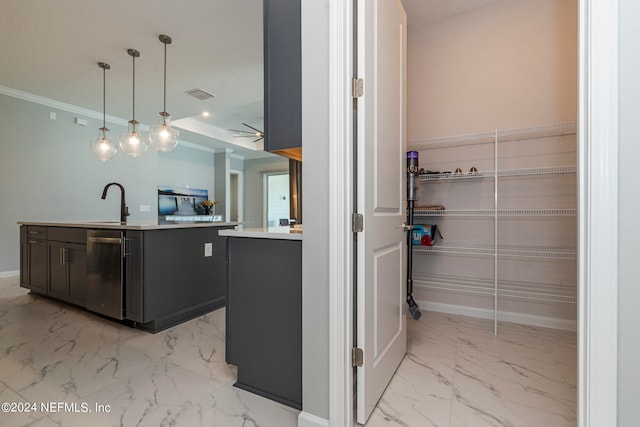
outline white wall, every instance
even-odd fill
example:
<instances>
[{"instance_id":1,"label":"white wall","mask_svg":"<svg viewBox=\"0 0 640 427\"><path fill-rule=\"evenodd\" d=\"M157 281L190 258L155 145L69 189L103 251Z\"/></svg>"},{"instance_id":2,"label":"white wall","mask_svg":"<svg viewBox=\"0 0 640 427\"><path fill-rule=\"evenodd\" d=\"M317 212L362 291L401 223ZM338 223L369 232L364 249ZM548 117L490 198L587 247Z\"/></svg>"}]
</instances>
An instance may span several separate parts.
<instances>
[{"instance_id":1,"label":"white wall","mask_svg":"<svg viewBox=\"0 0 640 427\"><path fill-rule=\"evenodd\" d=\"M514 128L553 122L576 120L577 77L577 2L573 0L506 0L446 19L426 27L408 29L408 140L471 133L495 128Z\"/></svg>"},{"instance_id":2,"label":"white wall","mask_svg":"<svg viewBox=\"0 0 640 427\"><path fill-rule=\"evenodd\" d=\"M640 58L638 54L638 40L640 40L640 3L636 0L619 0L620 31L619 36L619 56L620 60L619 103L620 124L619 131L619 221L618 252L619 256L618 287L618 423L618 427L636 427L640 419L640 366L639 362L640 346L638 331L640 324L640 251L637 246L640 241L640 227L638 227L638 214L640 210L640 130L637 125L640 115Z\"/></svg>"},{"instance_id":3,"label":"white wall","mask_svg":"<svg viewBox=\"0 0 640 427\"><path fill-rule=\"evenodd\" d=\"M83 127L74 124L75 114L0 94L0 127L2 134L0 145L0 193L2 200L0 204L0 273L19 270L19 229L16 221L119 220L120 197L116 189L110 189L105 201L100 199L104 185L115 180L126 188L126 200L131 212L130 221L155 221L157 217L157 186L175 183L213 190L213 154L179 146L175 152L158 154L151 147L144 157L134 159L119 153L114 160L104 163L94 159L89 152L89 141L97 136L102 121L85 117L89 124ZM108 123L114 141L120 133L126 131L124 127ZM139 205L150 205L150 212L140 213ZM50 120L49 112L56 112L57 120Z\"/></svg>"},{"instance_id":4,"label":"white wall","mask_svg":"<svg viewBox=\"0 0 640 427\"><path fill-rule=\"evenodd\" d=\"M577 2L573 0L506 0L408 31L408 143L424 139L545 124L575 121L577 110ZM499 208L576 208L576 178L574 174L551 178L501 180L499 186ZM499 244L542 246L576 246L576 217L542 219L500 218L498 233ZM572 136L525 142L500 144L500 169L576 164L576 137ZM494 184L492 180L421 184L418 192L419 204L443 204L448 209L494 209ZM577 281L575 263L526 259L521 261L502 257L499 264L499 279L508 281L575 285ZM484 145L420 151L420 166L430 170L453 171L458 167L467 173L472 166L481 171L494 170L494 145ZM414 260L414 273L456 275L494 280L493 257L462 257L442 254L438 255L418 255ZM418 218L418 223L438 223L448 243L493 244L493 218L477 219L445 218L438 220ZM575 328L576 304L546 304L509 298L499 298L498 310L542 316L541 324ZM470 307L483 310L489 316L494 306L493 296L434 291L416 284L414 294L417 301Z\"/></svg>"},{"instance_id":5,"label":"white wall","mask_svg":"<svg viewBox=\"0 0 640 427\"><path fill-rule=\"evenodd\" d=\"M303 414L310 414L325 420L329 420L329 253L328 249L329 211L329 143L329 2L325 0L302 1L302 79L303 203L304 226L302 282L303 308L302 350L303 360Z\"/></svg>"},{"instance_id":6,"label":"white wall","mask_svg":"<svg viewBox=\"0 0 640 427\"><path fill-rule=\"evenodd\" d=\"M179 145L173 152L158 152L158 175L159 185L168 186L188 186L196 188L204 188L209 189L209 198L213 201L215 195L211 192L214 187L214 179L212 166L214 162L214 153L196 150Z\"/></svg>"}]
</instances>

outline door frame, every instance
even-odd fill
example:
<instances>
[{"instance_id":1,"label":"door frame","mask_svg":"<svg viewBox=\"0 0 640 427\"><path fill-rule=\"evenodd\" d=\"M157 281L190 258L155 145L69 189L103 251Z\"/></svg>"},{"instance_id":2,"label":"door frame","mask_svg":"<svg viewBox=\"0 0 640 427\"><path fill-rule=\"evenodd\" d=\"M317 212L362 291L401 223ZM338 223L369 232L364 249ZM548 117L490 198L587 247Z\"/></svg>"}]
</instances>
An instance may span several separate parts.
<instances>
[{"instance_id":1,"label":"door frame","mask_svg":"<svg viewBox=\"0 0 640 427\"><path fill-rule=\"evenodd\" d=\"M617 394L618 264L618 62L618 0L579 0L578 153L578 411L578 423L579 427L613 426L617 424ZM596 239L603 234L610 237L606 239Z\"/></svg>"},{"instance_id":2,"label":"door frame","mask_svg":"<svg viewBox=\"0 0 640 427\"><path fill-rule=\"evenodd\" d=\"M615 425L617 421L617 308L618 175L618 0L578 0L579 28L578 69L578 251L578 426L583 427ZM353 254L350 223L353 210L352 146L353 142L350 84L353 73L353 1L328 0L329 8L329 231L329 426L348 426L353 424L353 376L350 357L353 340ZM596 241L590 236L607 236Z\"/></svg>"}]
</instances>

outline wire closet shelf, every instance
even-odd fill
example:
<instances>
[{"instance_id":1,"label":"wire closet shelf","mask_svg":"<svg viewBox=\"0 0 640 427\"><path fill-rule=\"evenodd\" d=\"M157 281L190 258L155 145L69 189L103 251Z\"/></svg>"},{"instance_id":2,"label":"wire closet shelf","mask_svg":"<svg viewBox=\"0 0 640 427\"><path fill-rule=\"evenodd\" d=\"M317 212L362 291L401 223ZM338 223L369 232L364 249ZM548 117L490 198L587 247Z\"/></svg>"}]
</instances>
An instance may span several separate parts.
<instances>
[{"instance_id":1,"label":"wire closet shelf","mask_svg":"<svg viewBox=\"0 0 640 427\"><path fill-rule=\"evenodd\" d=\"M498 222L501 217L576 217L577 211L573 206L553 208L518 208L500 209L498 181L515 177L551 177L563 174L574 174L578 171L575 165L550 165L512 169L499 169L499 146L504 143L521 141L534 144L549 138L576 135L576 121L521 128L505 129L453 136L408 141L408 150L433 150L484 144L493 144L493 170L462 172L428 172L420 174L419 181L426 183L448 182L462 180L478 180L493 179L494 194L493 209L461 209L447 210L442 206L416 206L413 216L430 218L459 217L494 218L494 233L493 244L480 245L472 244L451 244L443 241L433 246L414 246L416 254L455 254L465 256L494 257L493 277L480 278L422 274L413 274L417 288L494 296L494 333L497 335L498 297L566 304L576 304L576 284L562 281L555 284L518 281L506 281L499 278L499 259L506 257L528 259L568 260L576 261L576 247L566 247L519 245L504 245L499 243Z\"/></svg>"}]
</instances>

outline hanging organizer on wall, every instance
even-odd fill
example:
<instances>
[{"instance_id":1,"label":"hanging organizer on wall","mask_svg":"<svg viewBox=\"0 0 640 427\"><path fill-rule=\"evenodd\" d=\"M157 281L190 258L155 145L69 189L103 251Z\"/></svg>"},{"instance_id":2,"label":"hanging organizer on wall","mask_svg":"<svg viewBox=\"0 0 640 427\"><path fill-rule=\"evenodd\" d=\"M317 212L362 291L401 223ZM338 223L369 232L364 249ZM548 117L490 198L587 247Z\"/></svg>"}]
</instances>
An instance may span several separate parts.
<instances>
[{"instance_id":1,"label":"hanging organizer on wall","mask_svg":"<svg viewBox=\"0 0 640 427\"><path fill-rule=\"evenodd\" d=\"M535 303L576 305L576 282L569 272L575 269L576 249L575 234L567 233L567 225L557 222L567 218L575 224L576 211L575 188L575 146L576 122L564 123L479 133L409 142L409 150L428 151L421 155L421 167L428 169L442 167L443 171L421 174L421 203L417 203L415 212L416 222L421 218L428 222L446 222L441 228L450 242L414 248L416 255L449 257L458 254L460 259L454 260L441 258L431 263L431 271L420 271L419 260L414 263L414 279L417 289L493 297L494 334L497 332L501 301L527 301ZM468 274L460 274L460 262L469 257L485 257L488 261L466 261L481 266ZM454 165L461 162L481 164L474 171L454 173ZM562 188L569 196L558 194L547 197L544 190ZM422 204L443 204L446 210L420 209ZM470 230L468 235L455 235L458 229ZM465 161L444 153L453 150ZM485 221L493 219L492 236ZM539 186L535 180L555 180ZM538 265L539 260L551 260L552 264ZM550 237L554 244L546 246L544 240ZM554 164L567 159L571 164ZM467 223L447 222L449 218ZM458 190L464 192L464 197L455 194ZM572 179L557 178L571 174ZM448 203L457 205L450 210Z\"/></svg>"}]
</instances>

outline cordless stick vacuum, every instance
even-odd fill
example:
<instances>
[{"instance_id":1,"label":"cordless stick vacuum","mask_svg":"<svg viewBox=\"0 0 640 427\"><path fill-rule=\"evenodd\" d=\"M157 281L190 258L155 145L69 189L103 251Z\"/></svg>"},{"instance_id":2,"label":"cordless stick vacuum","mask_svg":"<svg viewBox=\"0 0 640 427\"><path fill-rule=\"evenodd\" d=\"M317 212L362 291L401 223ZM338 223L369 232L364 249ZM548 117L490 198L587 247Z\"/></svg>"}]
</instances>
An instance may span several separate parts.
<instances>
[{"instance_id":1,"label":"cordless stick vacuum","mask_svg":"<svg viewBox=\"0 0 640 427\"><path fill-rule=\"evenodd\" d=\"M416 180L419 174L418 161L418 151L407 151L407 204L408 202L407 212L407 299L408 308L411 315L415 320L419 320L421 316L421 312L419 307L412 296L413 288L412 267L413 247L412 240L414 205L416 197Z\"/></svg>"}]
</instances>

